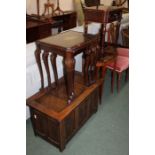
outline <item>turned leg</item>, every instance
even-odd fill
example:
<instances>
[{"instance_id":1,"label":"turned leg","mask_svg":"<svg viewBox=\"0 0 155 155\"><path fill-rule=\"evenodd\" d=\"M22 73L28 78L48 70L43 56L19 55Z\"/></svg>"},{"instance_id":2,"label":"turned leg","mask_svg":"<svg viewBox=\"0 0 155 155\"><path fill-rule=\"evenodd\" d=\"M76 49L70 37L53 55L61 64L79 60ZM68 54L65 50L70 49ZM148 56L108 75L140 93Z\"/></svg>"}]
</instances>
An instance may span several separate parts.
<instances>
[{"instance_id":1,"label":"turned leg","mask_svg":"<svg viewBox=\"0 0 155 155\"><path fill-rule=\"evenodd\" d=\"M40 54L41 56L41 51L39 47L38 46L37 44L37 48L35 52L35 56L38 67L41 78L41 89L45 88L44 87L44 80L42 67L41 63Z\"/></svg>"},{"instance_id":2,"label":"turned leg","mask_svg":"<svg viewBox=\"0 0 155 155\"><path fill-rule=\"evenodd\" d=\"M98 51L97 44L92 45L95 47L93 48L92 49L91 62L91 81L92 79L91 83L92 83L96 82L97 78L96 77L96 71L97 73L96 69L97 71L96 62L97 64Z\"/></svg>"},{"instance_id":3,"label":"turned leg","mask_svg":"<svg viewBox=\"0 0 155 155\"><path fill-rule=\"evenodd\" d=\"M82 57L82 75L84 78L84 73L85 71L84 72L85 68L84 70L85 66L85 60L86 56L84 51Z\"/></svg>"},{"instance_id":4,"label":"turned leg","mask_svg":"<svg viewBox=\"0 0 155 155\"><path fill-rule=\"evenodd\" d=\"M48 62L48 58L49 52L48 51L44 51L43 56L42 54L43 60L47 74L48 84L49 89L51 86L51 80L49 67Z\"/></svg>"},{"instance_id":5,"label":"turned leg","mask_svg":"<svg viewBox=\"0 0 155 155\"><path fill-rule=\"evenodd\" d=\"M90 85L89 80L89 72L90 58L90 49L86 49L85 54L85 61L84 59L85 62L83 70L84 70L84 83L87 87L88 86Z\"/></svg>"},{"instance_id":6,"label":"turned leg","mask_svg":"<svg viewBox=\"0 0 155 155\"><path fill-rule=\"evenodd\" d=\"M91 49L90 60L90 68L89 66L90 70L90 79L89 77L90 81L89 83L91 84L95 83L95 49L93 48Z\"/></svg>"},{"instance_id":7,"label":"turned leg","mask_svg":"<svg viewBox=\"0 0 155 155\"><path fill-rule=\"evenodd\" d=\"M58 85L58 76L56 64L56 60L57 54L53 53L52 53L50 58L53 70L55 83L56 88Z\"/></svg>"},{"instance_id":8,"label":"turned leg","mask_svg":"<svg viewBox=\"0 0 155 155\"><path fill-rule=\"evenodd\" d=\"M65 57L64 60L64 73L66 85L66 87L68 98L68 103L70 104L73 99L75 94L74 91L74 73L75 69L74 71L75 66L75 62L74 55L73 56L72 52L67 52Z\"/></svg>"},{"instance_id":9,"label":"turned leg","mask_svg":"<svg viewBox=\"0 0 155 155\"><path fill-rule=\"evenodd\" d=\"M117 91L120 92L120 87L121 77L122 73L120 72L118 72L117 77Z\"/></svg>"}]
</instances>

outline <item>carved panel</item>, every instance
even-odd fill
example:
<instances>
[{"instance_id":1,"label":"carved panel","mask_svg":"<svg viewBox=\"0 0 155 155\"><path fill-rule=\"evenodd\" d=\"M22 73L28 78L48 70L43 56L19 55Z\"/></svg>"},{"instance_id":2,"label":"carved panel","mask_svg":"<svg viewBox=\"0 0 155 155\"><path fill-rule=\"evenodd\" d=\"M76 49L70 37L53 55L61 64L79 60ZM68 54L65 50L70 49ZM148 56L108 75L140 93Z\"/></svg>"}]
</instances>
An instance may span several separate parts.
<instances>
[{"instance_id":1,"label":"carved panel","mask_svg":"<svg viewBox=\"0 0 155 155\"><path fill-rule=\"evenodd\" d=\"M66 139L65 137L66 140L71 136L75 129L75 112L74 111L66 117L65 122L65 131Z\"/></svg>"},{"instance_id":2,"label":"carved panel","mask_svg":"<svg viewBox=\"0 0 155 155\"><path fill-rule=\"evenodd\" d=\"M79 107L79 126L82 125L87 118L88 114L88 101L90 100L86 99Z\"/></svg>"}]
</instances>

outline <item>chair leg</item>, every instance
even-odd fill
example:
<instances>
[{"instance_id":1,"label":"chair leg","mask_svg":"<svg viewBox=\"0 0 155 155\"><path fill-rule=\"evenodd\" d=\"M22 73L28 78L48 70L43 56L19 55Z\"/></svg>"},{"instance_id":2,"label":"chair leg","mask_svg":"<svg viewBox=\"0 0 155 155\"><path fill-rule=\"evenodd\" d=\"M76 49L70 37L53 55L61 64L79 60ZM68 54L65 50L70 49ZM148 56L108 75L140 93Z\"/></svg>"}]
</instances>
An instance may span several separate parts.
<instances>
[{"instance_id":1,"label":"chair leg","mask_svg":"<svg viewBox=\"0 0 155 155\"><path fill-rule=\"evenodd\" d=\"M111 72L111 93L115 92L114 91L114 79L115 71L113 69Z\"/></svg>"},{"instance_id":2,"label":"chair leg","mask_svg":"<svg viewBox=\"0 0 155 155\"><path fill-rule=\"evenodd\" d=\"M117 91L119 94L120 90L120 84L122 73L121 72L117 74Z\"/></svg>"},{"instance_id":3,"label":"chair leg","mask_svg":"<svg viewBox=\"0 0 155 155\"><path fill-rule=\"evenodd\" d=\"M104 83L106 71L106 66L102 67L102 74L103 82L102 83L99 87L99 99L101 105L102 96L104 87Z\"/></svg>"},{"instance_id":4,"label":"chair leg","mask_svg":"<svg viewBox=\"0 0 155 155\"><path fill-rule=\"evenodd\" d=\"M129 78L129 67L125 72L125 82L127 82Z\"/></svg>"}]
</instances>

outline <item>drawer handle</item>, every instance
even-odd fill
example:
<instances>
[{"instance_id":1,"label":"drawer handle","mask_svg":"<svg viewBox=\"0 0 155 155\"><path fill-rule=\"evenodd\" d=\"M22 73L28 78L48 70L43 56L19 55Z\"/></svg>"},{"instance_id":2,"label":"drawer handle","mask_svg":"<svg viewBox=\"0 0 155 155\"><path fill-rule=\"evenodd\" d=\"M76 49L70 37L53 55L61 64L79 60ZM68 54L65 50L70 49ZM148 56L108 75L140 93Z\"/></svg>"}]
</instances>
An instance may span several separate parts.
<instances>
[{"instance_id":1,"label":"drawer handle","mask_svg":"<svg viewBox=\"0 0 155 155\"><path fill-rule=\"evenodd\" d=\"M37 119L37 115L35 114L34 113L34 118Z\"/></svg>"}]
</instances>

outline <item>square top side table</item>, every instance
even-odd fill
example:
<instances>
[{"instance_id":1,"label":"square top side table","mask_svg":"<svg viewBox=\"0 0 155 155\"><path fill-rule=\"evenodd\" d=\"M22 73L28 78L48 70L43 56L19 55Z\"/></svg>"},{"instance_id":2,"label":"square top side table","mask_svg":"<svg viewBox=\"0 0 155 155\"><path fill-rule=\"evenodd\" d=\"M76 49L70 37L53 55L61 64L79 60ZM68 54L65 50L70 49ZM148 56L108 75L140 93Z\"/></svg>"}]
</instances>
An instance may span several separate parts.
<instances>
[{"instance_id":1,"label":"square top side table","mask_svg":"<svg viewBox=\"0 0 155 155\"><path fill-rule=\"evenodd\" d=\"M88 27L88 23L91 22L95 22L100 23L102 24L101 31L101 54L105 53L104 52L104 45L105 39L106 27L107 23L112 23L110 22L118 21L120 24L120 22L122 18L122 13L123 7L111 6L94 6L92 7L84 7L84 15L85 21L84 32L87 33Z\"/></svg>"},{"instance_id":2,"label":"square top side table","mask_svg":"<svg viewBox=\"0 0 155 155\"><path fill-rule=\"evenodd\" d=\"M95 67L97 59L99 48L98 41L98 37L94 35L91 35L78 32L70 31L71 30L64 32L54 36L47 37L47 38L36 41L37 48L35 52L35 55L41 77L41 90L44 89L44 78L43 73L40 56L41 54L41 50L43 50L43 52L42 56L45 67L47 74L48 83L48 87L51 88L51 80L49 67L48 56L50 55L51 64L52 64L55 82L55 88L58 84L58 76L57 72L56 59L57 55L59 55L63 57L64 78L65 79L67 95L68 97L68 103L71 103L74 98L75 98L74 87L74 77L75 59L74 57L78 54L83 52L83 69L82 67L85 85L89 86L90 85L95 82L95 77L96 67Z\"/></svg>"}]
</instances>

